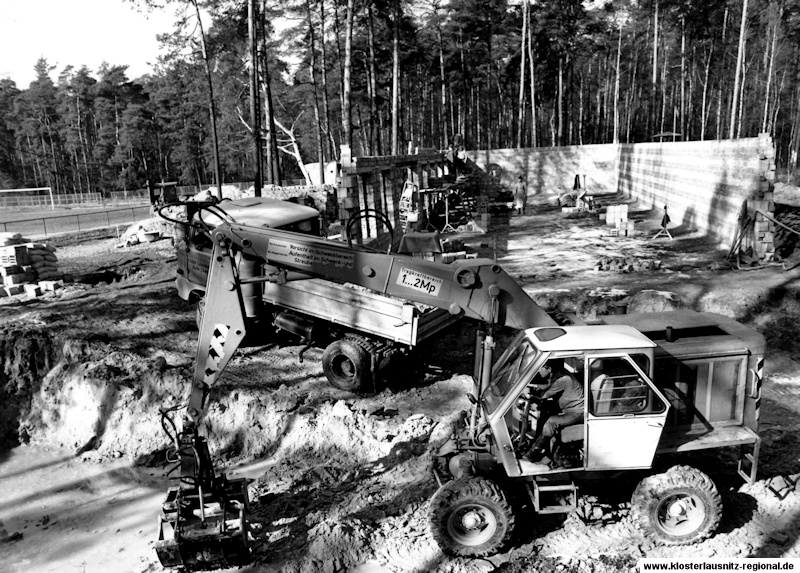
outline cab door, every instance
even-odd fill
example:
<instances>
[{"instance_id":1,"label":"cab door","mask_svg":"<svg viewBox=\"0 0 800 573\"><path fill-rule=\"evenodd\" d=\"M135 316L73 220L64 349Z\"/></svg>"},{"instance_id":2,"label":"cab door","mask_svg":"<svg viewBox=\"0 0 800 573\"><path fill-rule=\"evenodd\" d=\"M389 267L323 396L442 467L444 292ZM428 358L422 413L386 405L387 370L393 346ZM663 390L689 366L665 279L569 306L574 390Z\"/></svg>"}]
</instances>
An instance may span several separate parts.
<instances>
[{"instance_id":1,"label":"cab door","mask_svg":"<svg viewBox=\"0 0 800 573\"><path fill-rule=\"evenodd\" d=\"M587 428L585 453L586 469L591 470L644 468L651 466L666 420L669 409L669 403L635 361L627 355L612 357L588 357L585 371L587 387Z\"/></svg>"}]
</instances>

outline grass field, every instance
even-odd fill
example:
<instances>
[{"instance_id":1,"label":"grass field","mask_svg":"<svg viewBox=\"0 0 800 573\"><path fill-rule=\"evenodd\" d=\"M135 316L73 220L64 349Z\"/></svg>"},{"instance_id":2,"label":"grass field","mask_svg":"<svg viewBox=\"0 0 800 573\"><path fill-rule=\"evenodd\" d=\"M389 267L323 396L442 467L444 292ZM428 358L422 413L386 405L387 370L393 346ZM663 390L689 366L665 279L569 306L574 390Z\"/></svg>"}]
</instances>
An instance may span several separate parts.
<instances>
[{"instance_id":1,"label":"grass field","mask_svg":"<svg viewBox=\"0 0 800 573\"><path fill-rule=\"evenodd\" d=\"M26 236L39 236L114 226L114 225L127 226L134 222L150 217L150 207L148 202L136 205L118 206L108 206L104 208L60 208L53 210L48 208L34 209L6 209L0 210L0 231L20 233Z\"/></svg>"}]
</instances>

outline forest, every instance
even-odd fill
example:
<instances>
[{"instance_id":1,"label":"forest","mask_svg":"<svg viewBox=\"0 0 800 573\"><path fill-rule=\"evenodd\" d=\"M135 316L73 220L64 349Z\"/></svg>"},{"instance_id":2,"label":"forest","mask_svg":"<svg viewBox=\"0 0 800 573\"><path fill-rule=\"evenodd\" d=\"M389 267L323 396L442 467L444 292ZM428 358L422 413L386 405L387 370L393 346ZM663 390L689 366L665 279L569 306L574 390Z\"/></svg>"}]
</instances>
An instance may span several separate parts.
<instances>
[{"instance_id":1,"label":"forest","mask_svg":"<svg viewBox=\"0 0 800 573\"><path fill-rule=\"evenodd\" d=\"M176 180L182 185L250 181L283 184L309 178L304 164L338 161L342 145L349 145L353 156L403 154L410 148L446 149L449 144L474 149L740 138L768 131L775 140L778 166L794 172L800 143L800 1L794 0L184 0L126 0L142 10L175 10L175 31L161 37L161 55L151 74L131 79L124 63L105 64L95 72L78 62L57 71L43 57L35 65L36 78L27 88L0 78L0 189L49 186L56 193L81 193L143 188L150 182Z\"/></svg>"}]
</instances>

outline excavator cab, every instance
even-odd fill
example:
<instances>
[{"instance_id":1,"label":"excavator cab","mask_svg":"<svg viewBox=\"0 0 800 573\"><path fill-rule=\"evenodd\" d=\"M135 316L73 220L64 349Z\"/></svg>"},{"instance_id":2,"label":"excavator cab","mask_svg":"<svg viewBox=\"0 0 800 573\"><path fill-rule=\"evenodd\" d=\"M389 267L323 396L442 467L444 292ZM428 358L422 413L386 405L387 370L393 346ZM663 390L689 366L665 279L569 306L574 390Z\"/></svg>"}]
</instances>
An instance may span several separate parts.
<instances>
[{"instance_id":1,"label":"excavator cab","mask_svg":"<svg viewBox=\"0 0 800 573\"><path fill-rule=\"evenodd\" d=\"M495 443L493 454L509 477L540 475L578 471L644 468L651 467L669 409L669 403L651 379L654 343L632 327L606 329L600 339L597 327L575 326L532 329L522 332L492 368L492 378L478 401ZM524 445L529 444L549 412L556 415L555 409L529 406L536 396L535 388L543 386L540 371L551 360L563 361L565 371L583 386L584 404L583 422L564 427L557 439L561 444L580 446L567 468L552 459L559 443L549 445L550 459L547 463L533 463L524 459ZM532 419L531 410L539 414Z\"/></svg>"},{"instance_id":2,"label":"excavator cab","mask_svg":"<svg viewBox=\"0 0 800 573\"><path fill-rule=\"evenodd\" d=\"M439 450L440 467L447 468L454 479L442 485L431 501L429 519L432 534L445 553L479 557L499 550L509 540L516 516L504 492L511 478L524 486L537 513L566 513L577 508L578 490L576 482L602 471L651 468L671 405L652 381L655 344L634 328L605 328L580 326L530 328L520 333L495 363L489 381L476 380L473 423L455 436ZM537 462L526 460L526 452L549 415L558 414L533 401L539 388L547 387L547 377L542 375L543 368L555 362L583 388L583 419L560 428L548 446L549 456ZM710 533L705 504L688 505L697 499L676 494L675 501L659 510L665 516L664 523L680 522L674 529L676 542L686 542ZM685 521L673 516L670 511L688 513ZM708 515L716 515L710 501Z\"/></svg>"}]
</instances>

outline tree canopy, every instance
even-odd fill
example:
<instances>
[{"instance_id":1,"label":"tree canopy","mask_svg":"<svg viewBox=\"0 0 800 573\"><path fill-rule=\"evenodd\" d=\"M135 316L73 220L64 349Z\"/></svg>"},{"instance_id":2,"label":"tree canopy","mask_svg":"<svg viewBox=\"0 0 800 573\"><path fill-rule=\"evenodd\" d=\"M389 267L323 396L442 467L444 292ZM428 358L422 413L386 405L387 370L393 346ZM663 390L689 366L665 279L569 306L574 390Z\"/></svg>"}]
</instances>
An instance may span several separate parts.
<instances>
[{"instance_id":1,"label":"tree canopy","mask_svg":"<svg viewBox=\"0 0 800 573\"><path fill-rule=\"evenodd\" d=\"M585 0L250 0L166 0L160 4L187 9L177 19L174 33L163 36L161 60L150 75L130 79L125 65L105 65L94 72L77 62L58 71L41 58L35 65L36 79L25 89L0 79L0 188L51 186L56 193L93 192L145 187L146 181L177 180L183 184L214 183L216 154L222 181L253 181L256 162L254 136L263 142L266 182L306 178L303 163L337 161L342 142L352 141L352 155L379 155L413 146L443 149L452 144L478 149L668 140L716 139L770 133L776 141L778 165L795 169L800 142L800 0ZM210 14L211 25L198 34L197 8ZM158 0L140 0L144 9L157 7ZM255 46L248 44L248 30L257 29ZM347 32L351 25L352 39L348 49Z\"/></svg>"}]
</instances>

